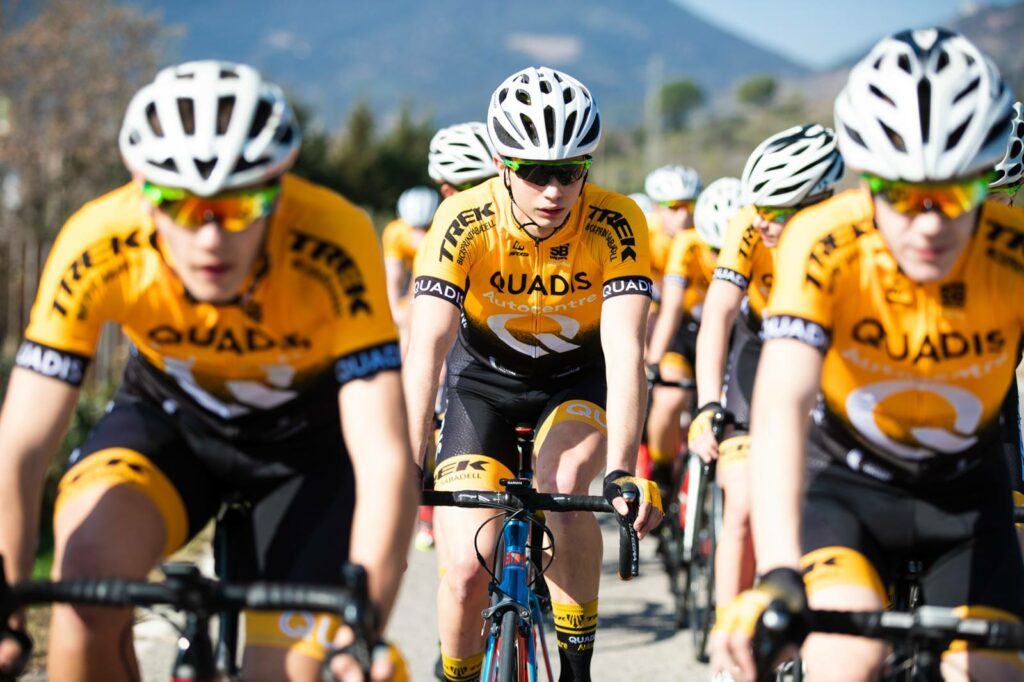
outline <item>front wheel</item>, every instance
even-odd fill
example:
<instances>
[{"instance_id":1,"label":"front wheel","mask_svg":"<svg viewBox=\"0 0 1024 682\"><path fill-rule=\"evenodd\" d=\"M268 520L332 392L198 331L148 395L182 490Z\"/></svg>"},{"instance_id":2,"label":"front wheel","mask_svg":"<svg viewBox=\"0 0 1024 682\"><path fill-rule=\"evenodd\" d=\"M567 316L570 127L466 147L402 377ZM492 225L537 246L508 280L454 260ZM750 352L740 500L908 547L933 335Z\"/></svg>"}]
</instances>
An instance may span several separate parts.
<instances>
[{"instance_id":1,"label":"front wheel","mask_svg":"<svg viewBox=\"0 0 1024 682\"><path fill-rule=\"evenodd\" d=\"M498 644L497 678L499 682L520 682L520 664L519 657L522 646L519 635L518 620L515 612L511 609L504 612L501 622Z\"/></svg>"}]
</instances>

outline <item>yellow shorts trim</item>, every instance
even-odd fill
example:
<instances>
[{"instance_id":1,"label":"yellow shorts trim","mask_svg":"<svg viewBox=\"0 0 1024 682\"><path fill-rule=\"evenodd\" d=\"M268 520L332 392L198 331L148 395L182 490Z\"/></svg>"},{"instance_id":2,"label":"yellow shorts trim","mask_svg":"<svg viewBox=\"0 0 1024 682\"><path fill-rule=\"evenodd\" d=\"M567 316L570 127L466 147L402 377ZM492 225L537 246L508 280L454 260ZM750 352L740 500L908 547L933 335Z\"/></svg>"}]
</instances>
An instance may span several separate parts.
<instances>
[{"instance_id":1,"label":"yellow shorts trim","mask_svg":"<svg viewBox=\"0 0 1024 682\"><path fill-rule=\"evenodd\" d=\"M818 591L834 587L864 587L873 591L883 603L888 603L887 593L880 577L874 567L864 555L850 548L839 546L830 546L813 551L803 556L801 562L804 583L809 596Z\"/></svg>"},{"instance_id":2,"label":"yellow shorts trim","mask_svg":"<svg viewBox=\"0 0 1024 682\"><path fill-rule=\"evenodd\" d=\"M573 421L584 423L591 426L599 432L602 436L607 437L607 421L605 409L595 403L585 400L569 400L558 405L546 418L537 431L535 437L535 452L539 452L542 444L547 435L554 426L562 422Z\"/></svg>"},{"instance_id":3,"label":"yellow shorts trim","mask_svg":"<svg viewBox=\"0 0 1024 682\"><path fill-rule=\"evenodd\" d=\"M446 458L434 468L434 489L441 491L474 490L491 491L502 491L505 487L499 482L503 478L511 479L515 477L512 471L500 461L484 455L474 454L466 454Z\"/></svg>"},{"instance_id":4,"label":"yellow shorts trim","mask_svg":"<svg viewBox=\"0 0 1024 682\"><path fill-rule=\"evenodd\" d=\"M246 631L246 646L276 648L299 653L319 661L325 659L331 643L340 624L340 620L335 615L305 611L244 611Z\"/></svg>"},{"instance_id":5,"label":"yellow shorts trim","mask_svg":"<svg viewBox=\"0 0 1024 682\"><path fill-rule=\"evenodd\" d=\"M683 355L674 351L666 351L659 362L659 369L663 375L667 369L670 371L675 370L680 376L680 381L695 381L695 372L693 367L689 360Z\"/></svg>"},{"instance_id":6,"label":"yellow shorts trim","mask_svg":"<svg viewBox=\"0 0 1024 682\"><path fill-rule=\"evenodd\" d=\"M728 438L722 441L719 445L719 454L717 466L720 471L740 463L747 461L750 449L750 435L742 435Z\"/></svg>"},{"instance_id":7,"label":"yellow shorts trim","mask_svg":"<svg viewBox=\"0 0 1024 682\"><path fill-rule=\"evenodd\" d=\"M82 492L97 487L106 490L121 485L130 486L140 491L155 504L165 524L166 533L165 556L170 555L187 541L188 519L184 503L178 491L170 481L147 457L136 451L124 448L109 448L92 453L70 468L61 479L59 484L54 517L59 515L62 505Z\"/></svg>"},{"instance_id":8,"label":"yellow shorts trim","mask_svg":"<svg viewBox=\"0 0 1024 682\"><path fill-rule=\"evenodd\" d=\"M1003 661L1014 666L1019 670L1024 670L1024 655L1020 652L978 648L969 644L963 640L954 640L942 656L969 651ZM989 620L995 620L1014 623L1021 622L1014 614L997 608L980 605L964 605L953 608L954 613L961 618L975 618Z\"/></svg>"},{"instance_id":9,"label":"yellow shorts trim","mask_svg":"<svg viewBox=\"0 0 1024 682\"><path fill-rule=\"evenodd\" d=\"M1019 492L1015 490L1011 490L1013 502L1015 507L1024 506L1024 493ZM1024 529L1024 523L1016 523L1015 526L1019 529Z\"/></svg>"}]
</instances>

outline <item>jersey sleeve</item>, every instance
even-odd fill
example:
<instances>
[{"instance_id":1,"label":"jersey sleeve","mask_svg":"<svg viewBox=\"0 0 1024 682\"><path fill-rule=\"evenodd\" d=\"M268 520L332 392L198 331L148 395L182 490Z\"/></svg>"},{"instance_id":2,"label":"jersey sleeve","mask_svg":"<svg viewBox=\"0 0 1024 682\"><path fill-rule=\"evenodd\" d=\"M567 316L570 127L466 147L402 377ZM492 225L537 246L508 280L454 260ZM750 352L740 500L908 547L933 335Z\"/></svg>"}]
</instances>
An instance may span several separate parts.
<instances>
[{"instance_id":1,"label":"jersey sleeve","mask_svg":"<svg viewBox=\"0 0 1024 682\"><path fill-rule=\"evenodd\" d=\"M839 253L828 246L828 234L823 234L814 211L805 211L794 217L787 226L785 236L776 249L776 266L773 285L766 309L762 330L765 340L785 338L799 340L823 352L827 350L831 342L834 302L832 293L835 289L835 273L841 258Z\"/></svg>"},{"instance_id":2,"label":"jersey sleeve","mask_svg":"<svg viewBox=\"0 0 1024 682\"><path fill-rule=\"evenodd\" d=\"M405 224L399 220L394 220L387 225L384 230L382 236L383 257L385 261L398 261L403 259L405 250L403 243L405 235Z\"/></svg>"},{"instance_id":3,"label":"jersey sleeve","mask_svg":"<svg viewBox=\"0 0 1024 682\"><path fill-rule=\"evenodd\" d=\"M727 224L724 240L718 258L713 278L728 281L744 290L748 289L753 269L753 251L760 237L753 225L756 212L753 207L748 206L740 209Z\"/></svg>"},{"instance_id":4,"label":"jersey sleeve","mask_svg":"<svg viewBox=\"0 0 1024 682\"><path fill-rule=\"evenodd\" d=\"M354 265L347 280L347 290L354 295L348 308L348 314L337 318L332 351L335 358L335 375L340 386L354 379L366 379L382 371L399 369L401 364L397 329L392 318L388 302L382 255L371 221L363 211L353 206L348 206L348 213L338 219L343 221L344 239L341 247L350 257Z\"/></svg>"},{"instance_id":5,"label":"jersey sleeve","mask_svg":"<svg viewBox=\"0 0 1024 682\"><path fill-rule=\"evenodd\" d=\"M597 241L602 252L603 264L603 299L628 294L638 294L651 297L653 293L651 274L650 244L646 218L636 203L624 196L611 194L607 204L599 206L591 205L586 208L585 229L600 237Z\"/></svg>"},{"instance_id":6,"label":"jersey sleeve","mask_svg":"<svg viewBox=\"0 0 1024 682\"><path fill-rule=\"evenodd\" d=\"M431 227L422 241L416 260L414 286L414 297L425 295L443 299L461 308L463 304L470 270L482 249L486 249L483 231L487 229L487 219L493 216L492 203L486 203L481 207L476 205L468 191L444 200L437 211Z\"/></svg>"},{"instance_id":7,"label":"jersey sleeve","mask_svg":"<svg viewBox=\"0 0 1024 682\"><path fill-rule=\"evenodd\" d=\"M139 214L126 212L125 203L116 192L88 205L71 217L61 230L47 258L22 344L16 356L16 365L77 386L81 384L87 367L94 353L103 324L118 321L125 294L123 273L128 269L119 267L127 253L140 246Z\"/></svg>"}]
</instances>

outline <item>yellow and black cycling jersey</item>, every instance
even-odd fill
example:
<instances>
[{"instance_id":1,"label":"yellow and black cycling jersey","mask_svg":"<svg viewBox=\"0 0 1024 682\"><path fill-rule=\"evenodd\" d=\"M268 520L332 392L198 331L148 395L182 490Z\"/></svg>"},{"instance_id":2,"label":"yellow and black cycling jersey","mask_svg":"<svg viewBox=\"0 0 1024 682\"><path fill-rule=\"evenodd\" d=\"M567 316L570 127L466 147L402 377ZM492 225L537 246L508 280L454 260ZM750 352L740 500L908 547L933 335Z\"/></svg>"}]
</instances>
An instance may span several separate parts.
<instances>
[{"instance_id":1,"label":"yellow and black cycling jersey","mask_svg":"<svg viewBox=\"0 0 1024 682\"><path fill-rule=\"evenodd\" d=\"M765 246L758 230L753 223L758 214L752 205L740 209L727 224L723 244L719 254L713 278L731 282L747 293L744 305L744 310L752 327L758 328L772 287L774 268L774 250Z\"/></svg>"},{"instance_id":2,"label":"yellow and black cycling jersey","mask_svg":"<svg viewBox=\"0 0 1024 682\"><path fill-rule=\"evenodd\" d=\"M217 304L195 301L172 270L152 221L143 210L140 185L131 182L84 206L63 227L48 258L23 343L15 359L18 365L75 385L80 384L105 321L119 325L134 346L128 376L140 379L156 397L165 393L218 421L247 416L265 414L271 411L301 410L300 399L311 391L336 390L341 383L399 366L397 335L387 303L382 260L370 219L362 210L328 190L287 175L269 224L261 254L239 297L229 303Z\"/></svg>"},{"instance_id":3,"label":"yellow and black cycling jersey","mask_svg":"<svg viewBox=\"0 0 1024 682\"><path fill-rule=\"evenodd\" d=\"M474 359L506 375L523 378L555 378L603 362L599 330L602 301L622 294L652 295L646 219L633 200L586 183L565 224L546 239L536 241L513 219L509 194L499 177L446 199L438 210L418 260L414 290L416 296L427 295L442 298L462 308L459 341Z\"/></svg>"},{"instance_id":4,"label":"yellow and black cycling jersey","mask_svg":"<svg viewBox=\"0 0 1024 682\"><path fill-rule=\"evenodd\" d=\"M387 225L382 234L382 241L383 255L385 262L398 262L411 273L417 252L422 242L426 231L416 229L401 219L396 219Z\"/></svg>"},{"instance_id":5,"label":"yellow and black cycling jersey","mask_svg":"<svg viewBox=\"0 0 1024 682\"><path fill-rule=\"evenodd\" d=\"M664 280L666 284L670 282L684 288L683 308L687 316L699 321L706 293L715 270L716 257L712 250L697 234L696 230L691 229L679 233L672 239L671 246L665 269Z\"/></svg>"},{"instance_id":6,"label":"yellow and black cycling jersey","mask_svg":"<svg viewBox=\"0 0 1024 682\"><path fill-rule=\"evenodd\" d=\"M663 279L668 261L672 238L664 232L662 219L656 214L647 215L652 281L659 286Z\"/></svg>"},{"instance_id":7,"label":"yellow and black cycling jersey","mask_svg":"<svg viewBox=\"0 0 1024 682\"><path fill-rule=\"evenodd\" d=\"M987 201L981 208L975 233L948 275L936 282L916 283L903 274L874 223L873 202L865 190L850 190L793 217L778 248L778 269L764 324L765 339L797 339L824 352L821 388L828 420L872 451L895 462L927 460L935 454L963 453L985 438L995 423L1015 369L1024 316L1024 218L1018 210Z\"/></svg>"}]
</instances>

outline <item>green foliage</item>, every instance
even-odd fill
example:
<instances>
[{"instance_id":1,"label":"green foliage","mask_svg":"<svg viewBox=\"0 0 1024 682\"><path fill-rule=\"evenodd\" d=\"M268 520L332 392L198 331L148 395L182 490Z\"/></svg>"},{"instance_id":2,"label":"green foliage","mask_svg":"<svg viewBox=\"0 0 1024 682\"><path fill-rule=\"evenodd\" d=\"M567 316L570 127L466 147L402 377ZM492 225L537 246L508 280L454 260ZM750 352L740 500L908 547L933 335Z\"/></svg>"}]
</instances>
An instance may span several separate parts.
<instances>
[{"instance_id":1,"label":"green foliage","mask_svg":"<svg viewBox=\"0 0 1024 682\"><path fill-rule=\"evenodd\" d=\"M749 78L740 84L736 91L737 101L742 104L752 106L767 106L773 101L777 88L777 81L772 76L762 75Z\"/></svg>"},{"instance_id":2,"label":"green foliage","mask_svg":"<svg viewBox=\"0 0 1024 682\"><path fill-rule=\"evenodd\" d=\"M662 117L666 127L670 130L679 130L687 124L690 114L704 102L705 96L703 90L695 83L688 79L680 79L668 83L663 86L660 96Z\"/></svg>"}]
</instances>

